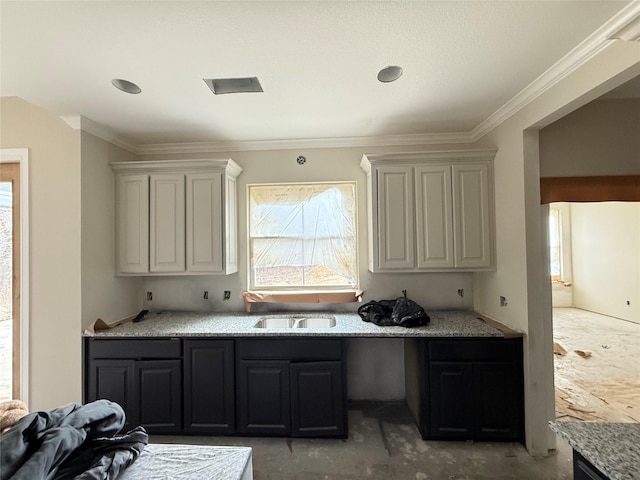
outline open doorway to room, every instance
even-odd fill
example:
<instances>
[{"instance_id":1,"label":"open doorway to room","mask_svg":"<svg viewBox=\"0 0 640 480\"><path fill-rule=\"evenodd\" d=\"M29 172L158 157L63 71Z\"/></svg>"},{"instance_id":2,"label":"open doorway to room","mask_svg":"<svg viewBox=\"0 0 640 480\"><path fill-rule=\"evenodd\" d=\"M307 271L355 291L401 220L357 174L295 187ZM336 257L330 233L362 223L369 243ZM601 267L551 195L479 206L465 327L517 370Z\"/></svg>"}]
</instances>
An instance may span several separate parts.
<instances>
[{"instance_id":1,"label":"open doorway to room","mask_svg":"<svg viewBox=\"0 0 640 480\"><path fill-rule=\"evenodd\" d=\"M638 368L640 337L640 202L586 202L574 203L561 202L549 204L549 251L552 288L555 392L557 418L567 420L621 422L640 422L640 372Z\"/></svg>"}]
</instances>

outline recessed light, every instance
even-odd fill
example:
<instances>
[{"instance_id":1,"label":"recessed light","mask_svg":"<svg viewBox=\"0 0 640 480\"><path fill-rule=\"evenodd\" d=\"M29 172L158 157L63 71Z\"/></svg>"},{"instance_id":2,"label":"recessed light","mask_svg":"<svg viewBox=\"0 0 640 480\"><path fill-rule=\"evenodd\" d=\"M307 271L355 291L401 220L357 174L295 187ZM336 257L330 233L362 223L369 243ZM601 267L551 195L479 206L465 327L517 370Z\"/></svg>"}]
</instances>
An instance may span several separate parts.
<instances>
[{"instance_id":1,"label":"recessed light","mask_svg":"<svg viewBox=\"0 0 640 480\"><path fill-rule=\"evenodd\" d=\"M113 86L122 91L131 94L137 94L141 93L141 88L136 84L126 80L122 79L112 79L111 82Z\"/></svg>"},{"instance_id":2,"label":"recessed light","mask_svg":"<svg viewBox=\"0 0 640 480\"><path fill-rule=\"evenodd\" d=\"M264 92L257 77L245 77L243 78L204 79L203 80L215 95L233 93L256 92Z\"/></svg>"},{"instance_id":3,"label":"recessed light","mask_svg":"<svg viewBox=\"0 0 640 480\"><path fill-rule=\"evenodd\" d=\"M399 66L387 66L379 71L377 77L380 82L387 83L392 82L398 79L403 73L403 69Z\"/></svg>"}]
</instances>

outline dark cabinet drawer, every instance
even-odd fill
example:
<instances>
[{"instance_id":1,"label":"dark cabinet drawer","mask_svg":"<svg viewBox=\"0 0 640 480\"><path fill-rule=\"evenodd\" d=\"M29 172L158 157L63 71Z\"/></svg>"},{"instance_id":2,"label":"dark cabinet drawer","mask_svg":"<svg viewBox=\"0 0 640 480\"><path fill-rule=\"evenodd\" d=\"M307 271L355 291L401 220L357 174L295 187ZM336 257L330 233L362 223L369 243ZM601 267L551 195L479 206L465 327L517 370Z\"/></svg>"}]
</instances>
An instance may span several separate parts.
<instances>
[{"instance_id":1,"label":"dark cabinet drawer","mask_svg":"<svg viewBox=\"0 0 640 480\"><path fill-rule=\"evenodd\" d=\"M508 339L490 340L471 339L469 340L446 340L428 341L428 347L429 351L428 356L429 360L442 361L512 361L518 357L518 344Z\"/></svg>"},{"instance_id":2,"label":"dark cabinet drawer","mask_svg":"<svg viewBox=\"0 0 640 480\"><path fill-rule=\"evenodd\" d=\"M145 358L152 359L175 358L180 358L182 354L181 342L179 338L171 339L101 339L91 338L86 345L88 350L87 353L90 359L106 358L113 359L138 359Z\"/></svg>"},{"instance_id":3,"label":"dark cabinet drawer","mask_svg":"<svg viewBox=\"0 0 640 480\"><path fill-rule=\"evenodd\" d=\"M342 360L342 341L339 339L312 339L304 338L296 339L289 337L287 338L270 338L264 339L244 338L237 340L236 349L238 358L243 359L275 360L302 361L331 360Z\"/></svg>"}]
</instances>

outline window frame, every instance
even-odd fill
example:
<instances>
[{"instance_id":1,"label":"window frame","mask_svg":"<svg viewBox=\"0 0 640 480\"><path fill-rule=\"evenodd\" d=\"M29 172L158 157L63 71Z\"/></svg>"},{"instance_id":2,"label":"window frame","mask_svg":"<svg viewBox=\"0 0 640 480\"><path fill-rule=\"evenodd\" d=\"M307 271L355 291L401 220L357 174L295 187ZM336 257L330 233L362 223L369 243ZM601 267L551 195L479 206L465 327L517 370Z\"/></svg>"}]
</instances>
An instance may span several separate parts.
<instances>
[{"instance_id":1,"label":"window frame","mask_svg":"<svg viewBox=\"0 0 640 480\"><path fill-rule=\"evenodd\" d=\"M360 267L359 263L360 249L360 232L358 220L358 182L354 180L342 180L338 181L326 180L324 181L272 182L262 182L250 183L246 185L246 243L247 261L246 265L247 281L247 291L256 293L281 294L288 295L299 294L355 292L360 295ZM251 212L251 187L283 186L303 186L305 185L349 185L353 187L354 214L353 218L355 251L353 255L355 278L355 285L330 285L324 286L320 285L308 286L278 286L266 287L254 285L252 257Z\"/></svg>"}]
</instances>

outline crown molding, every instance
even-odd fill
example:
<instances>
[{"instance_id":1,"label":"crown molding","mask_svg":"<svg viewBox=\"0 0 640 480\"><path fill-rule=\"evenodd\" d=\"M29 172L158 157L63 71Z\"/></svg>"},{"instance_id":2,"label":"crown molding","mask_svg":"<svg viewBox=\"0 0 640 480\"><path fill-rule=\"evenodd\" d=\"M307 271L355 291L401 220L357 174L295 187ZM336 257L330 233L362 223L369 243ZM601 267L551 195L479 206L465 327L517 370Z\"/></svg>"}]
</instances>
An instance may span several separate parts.
<instances>
[{"instance_id":1,"label":"crown molding","mask_svg":"<svg viewBox=\"0 0 640 480\"><path fill-rule=\"evenodd\" d=\"M640 0L634 0L562 58L495 112L471 131L470 136L475 141L487 134L517 112L539 97L603 50L610 46L618 34L633 25L637 30L640 16Z\"/></svg>"},{"instance_id":2,"label":"crown molding","mask_svg":"<svg viewBox=\"0 0 640 480\"><path fill-rule=\"evenodd\" d=\"M633 1L511 99L469 132L436 133L305 139L294 139L243 141L225 141L149 144L134 144L108 129L81 115L60 116L71 128L83 130L130 152L136 155L163 155L202 154L241 151L371 147L406 146L445 144L469 144L475 142L532 102L572 73L615 41L640 41L640 0Z\"/></svg>"},{"instance_id":3,"label":"crown molding","mask_svg":"<svg viewBox=\"0 0 640 480\"><path fill-rule=\"evenodd\" d=\"M464 132L460 133L426 134L391 135L377 136L349 137L306 139L291 139L256 141L222 142L203 142L154 144L138 145L136 153L141 155L211 153L239 151L307 149L389 146L445 144L458 143L466 144L473 142L469 133Z\"/></svg>"},{"instance_id":4,"label":"crown molding","mask_svg":"<svg viewBox=\"0 0 640 480\"><path fill-rule=\"evenodd\" d=\"M109 129L81 115L61 115L60 118L68 124L72 129L84 131L126 150L134 154L137 154L138 146L128 141Z\"/></svg>"}]
</instances>

